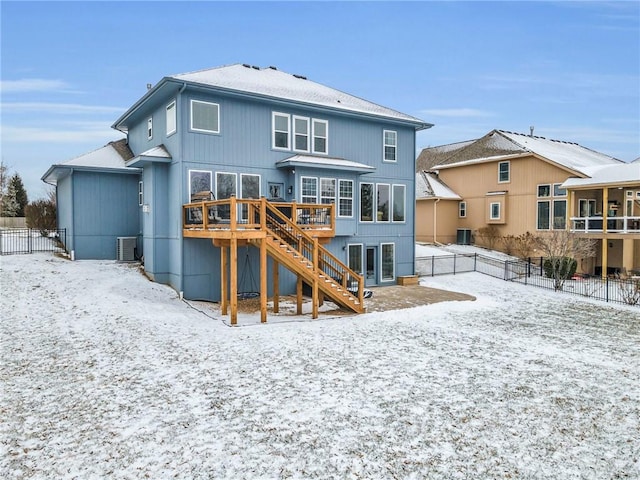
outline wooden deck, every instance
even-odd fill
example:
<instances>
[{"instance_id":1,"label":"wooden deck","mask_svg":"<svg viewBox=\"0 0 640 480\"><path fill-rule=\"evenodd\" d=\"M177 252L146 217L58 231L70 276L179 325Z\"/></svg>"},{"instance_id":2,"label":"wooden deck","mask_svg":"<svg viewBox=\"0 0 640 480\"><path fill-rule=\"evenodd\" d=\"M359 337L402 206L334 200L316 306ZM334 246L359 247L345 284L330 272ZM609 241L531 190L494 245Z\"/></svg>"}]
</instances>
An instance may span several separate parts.
<instances>
[{"instance_id":1,"label":"wooden deck","mask_svg":"<svg viewBox=\"0 0 640 480\"><path fill-rule=\"evenodd\" d=\"M231 324L237 324L237 246L250 245L260 249L260 280L261 320L266 323L267 283L267 255L273 258L274 311L278 312L278 281L280 264L297 275L297 287L298 309L301 314L303 282L312 287L313 319L318 317L318 306L324 297L357 313L364 313L364 278L353 271L322 246L335 236L335 204L319 204L275 203L267 201L264 197L259 200L238 199L232 197L226 200L211 200L183 205L183 237L188 238L211 238L214 247L221 248L221 307L224 315L231 309ZM227 283L231 289L227 293Z\"/></svg>"}]
</instances>

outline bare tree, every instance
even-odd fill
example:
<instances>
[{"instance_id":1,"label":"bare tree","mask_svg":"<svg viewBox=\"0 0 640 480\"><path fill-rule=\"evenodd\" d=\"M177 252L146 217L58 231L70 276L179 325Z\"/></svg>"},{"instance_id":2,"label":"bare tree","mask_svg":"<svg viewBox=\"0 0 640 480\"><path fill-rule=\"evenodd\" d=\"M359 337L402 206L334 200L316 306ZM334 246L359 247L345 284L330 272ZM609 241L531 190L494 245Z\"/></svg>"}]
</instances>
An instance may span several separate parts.
<instances>
[{"instance_id":1,"label":"bare tree","mask_svg":"<svg viewBox=\"0 0 640 480\"><path fill-rule=\"evenodd\" d=\"M569 276L569 265L579 259L589 258L595 256L596 252L596 240L579 237L576 233L565 230L555 230L546 234L537 235L537 246L545 258L546 271L550 277L554 279L554 286L555 290L562 290L565 281Z\"/></svg>"},{"instance_id":2,"label":"bare tree","mask_svg":"<svg viewBox=\"0 0 640 480\"><path fill-rule=\"evenodd\" d=\"M537 248L538 242L538 237L530 232L526 232L515 237L515 241L514 250L519 258L524 259L530 257L532 252Z\"/></svg>"}]
</instances>

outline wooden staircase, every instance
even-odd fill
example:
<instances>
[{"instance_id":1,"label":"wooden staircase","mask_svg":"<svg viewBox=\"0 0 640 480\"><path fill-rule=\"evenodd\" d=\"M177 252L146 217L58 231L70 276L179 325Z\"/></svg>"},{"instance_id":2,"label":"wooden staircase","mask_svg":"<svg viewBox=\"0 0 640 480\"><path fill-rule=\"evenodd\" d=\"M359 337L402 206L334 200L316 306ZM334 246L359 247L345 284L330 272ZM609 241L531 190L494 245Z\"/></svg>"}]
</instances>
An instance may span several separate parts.
<instances>
[{"instance_id":1,"label":"wooden staircase","mask_svg":"<svg viewBox=\"0 0 640 480\"><path fill-rule=\"evenodd\" d=\"M266 246L268 254L298 276L313 289L316 288L324 295L339 306L349 309L356 313L361 313L365 312L363 298L364 288L364 280L362 276L351 270L319 243L317 238L311 236L292 222L277 209L265 201L266 205L264 222L266 231Z\"/></svg>"}]
</instances>

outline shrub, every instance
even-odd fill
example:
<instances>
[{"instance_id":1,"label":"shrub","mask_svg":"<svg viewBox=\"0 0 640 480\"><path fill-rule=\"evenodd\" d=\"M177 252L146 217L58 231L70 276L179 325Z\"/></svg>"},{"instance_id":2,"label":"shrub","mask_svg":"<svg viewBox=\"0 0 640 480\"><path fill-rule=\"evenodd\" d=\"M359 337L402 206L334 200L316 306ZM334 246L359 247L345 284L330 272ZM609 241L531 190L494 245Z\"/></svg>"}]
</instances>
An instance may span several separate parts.
<instances>
[{"instance_id":1,"label":"shrub","mask_svg":"<svg viewBox=\"0 0 640 480\"><path fill-rule=\"evenodd\" d=\"M41 234L44 236L48 235L48 231L57 229L56 207L55 203L50 200L41 200L43 199L29 203L25 209L26 223L28 228L36 229L40 230Z\"/></svg>"},{"instance_id":2,"label":"shrub","mask_svg":"<svg viewBox=\"0 0 640 480\"><path fill-rule=\"evenodd\" d=\"M575 273L577 268L577 261L570 257L556 257L554 258L546 258L543 263L543 266L546 277L553 278L561 280L565 280L572 277Z\"/></svg>"}]
</instances>

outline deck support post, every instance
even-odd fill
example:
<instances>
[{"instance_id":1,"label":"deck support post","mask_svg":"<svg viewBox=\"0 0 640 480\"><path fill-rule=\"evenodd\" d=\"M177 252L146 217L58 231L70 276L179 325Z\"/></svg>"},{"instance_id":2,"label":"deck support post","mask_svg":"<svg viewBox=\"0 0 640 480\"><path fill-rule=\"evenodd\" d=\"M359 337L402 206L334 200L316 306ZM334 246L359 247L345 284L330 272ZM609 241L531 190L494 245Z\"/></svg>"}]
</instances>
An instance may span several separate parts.
<instances>
[{"instance_id":1,"label":"deck support post","mask_svg":"<svg viewBox=\"0 0 640 480\"><path fill-rule=\"evenodd\" d=\"M227 292L228 279L227 275L228 269L228 254L227 247L223 246L220 248L221 254L221 309L222 315L227 315L228 311L228 290Z\"/></svg>"},{"instance_id":2,"label":"deck support post","mask_svg":"<svg viewBox=\"0 0 640 480\"><path fill-rule=\"evenodd\" d=\"M273 313L279 313L279 263L274 258L273 263Z\"/></svg>"},{"instance_id":3,"label":"deck support post","mask_svg":"<svg viewBox=\"0 0 640 480\"><path fill-rule=\"evenodd\" d=\"M266 238L262 238L260 241L260 295L261 317L261 323L267 323L267 257ZM264 200L263 203L264 206Z\"/></svg>"},{"instance_id":4,"label":"deck support post","mask_svg":"<svg viewBox=\"0 0 640 480\"><path fill-rule=\"evenodd\" d=\"M303 283L302 278L299 274L297 277L297 282L296 291L297 307L296 311L297 315L302 315L302 292L303 288L302 287Z\"/></svg>"},{"instance_id":5,"label":"deck support post","mask_svg":"<svg viewBox=\"0 0 640 480\"><path fill-rule=\"evenodd\" d=\"M231 249L230 256L230 295L231 317L231 325L237 325L237 312L238 306L237 291L238 287L237 282L238 281L237 274L237 263L238 259L237 248L237 240L236 233L232 231L230 242Z\"/></svg>"},{"instance_id":6,"label":"deck support post","mask_svg":"<svg viewBox=\"0 0 640 480\"><path fill-rule=\"evenodd\" d=\"M317 320L318 316L318 307L319 303L318 286L318 282L316 272L318 272L318 239L314 237L313 240L313 270L314 272L312 284L312 318Z\"/></svg>"}]
</instances>

